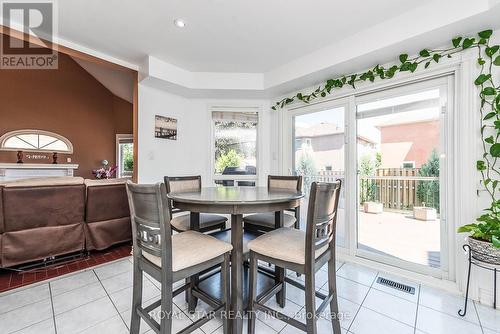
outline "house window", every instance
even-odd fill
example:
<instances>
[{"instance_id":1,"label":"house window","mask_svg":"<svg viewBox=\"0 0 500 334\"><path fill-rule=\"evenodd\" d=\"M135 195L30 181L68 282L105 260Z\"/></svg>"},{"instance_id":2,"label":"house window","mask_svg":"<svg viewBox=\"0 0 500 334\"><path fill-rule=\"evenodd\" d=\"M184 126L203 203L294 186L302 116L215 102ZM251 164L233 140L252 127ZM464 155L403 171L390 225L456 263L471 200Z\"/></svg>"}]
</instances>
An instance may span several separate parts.
<instances>
[{"instance_id":1,"label":"house window","mask_svg":"<svg viewBox=\"0 0 500 334\"><path fill-rule=\"evenodd\" d=\"M41 130L16 130L5 134L0 137L0 150L13 151L47 152L69 153L68 154L73 153L73 147L70 141L64 137L58 134Z\"/></svg>"},{"instance_id":2,"label":"house window","mask_svg":"<svg viewBox=\"0 0 500 334\"><path fill-rule=\"evenodd\" d=\"M402 164L402 168L415 168L415 161L403 161Z\"/></svg>"},{"instance_id":3,"label":"house window","mask_svg":"<svg viewBox=\"0 0 500 334\"><path fill-rule=\"evenodd\" d=\"M226 186L255 186L257 178L257 138L258 116L258 112L226 111L213 111L212 116L214 124L214 161L213 159L214 180L217 185Z\"/></svg>"}]
</instances>

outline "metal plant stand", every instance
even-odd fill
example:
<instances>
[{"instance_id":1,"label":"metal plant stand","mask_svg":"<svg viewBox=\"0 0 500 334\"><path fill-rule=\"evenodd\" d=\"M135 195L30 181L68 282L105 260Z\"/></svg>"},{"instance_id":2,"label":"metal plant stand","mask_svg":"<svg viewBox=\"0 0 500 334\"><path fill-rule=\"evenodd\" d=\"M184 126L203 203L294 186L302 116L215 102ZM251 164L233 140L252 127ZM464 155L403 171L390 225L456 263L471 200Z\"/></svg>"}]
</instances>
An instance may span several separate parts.
<instances>
[{"instance_id":1,"label":"metal plant stand","mask_svg":"<svg viewBox=\"0 0 500 334\"><path fill-rule=\"evenodd\" d=\"M464 304L464 308L458 311L458 314L463 317L466 315L467 311L468 300L469 288L471 273L471 269L472 265L491 271L493 271L493 275L494 288L493 297L494 299L493 304L493 308L496 309L497 283L497 272L499 268L493 264L487 262L481 261L475 258L474 257L471 248L467 243L463 247L464 251L466 251L468 255L468 270L467 279L465 300Z\"/></svg>"}]
</instances>

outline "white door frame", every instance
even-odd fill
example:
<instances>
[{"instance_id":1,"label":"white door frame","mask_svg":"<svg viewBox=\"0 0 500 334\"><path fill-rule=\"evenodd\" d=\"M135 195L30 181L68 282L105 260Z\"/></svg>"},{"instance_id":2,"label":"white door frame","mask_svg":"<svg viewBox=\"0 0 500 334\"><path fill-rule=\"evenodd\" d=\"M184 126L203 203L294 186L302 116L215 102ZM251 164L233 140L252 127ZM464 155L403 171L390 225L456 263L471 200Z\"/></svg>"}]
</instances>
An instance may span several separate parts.
<instances>
[{"instance_id":1,"label":"white door frame","mask_svg":"<svg viewBox=\"0 0 500 334\"><path fill-rule=\"evenodd\" d=\"M286 147L284 151L289 153L285 157L285 162L284 166L289 166L286 170L282 170L282 175L292 175L294 158L293 154L294 150L294 132L293 119L297 116L344 107L344 142L345 146L344 153L344 174L346 182L351 179L346 174L350 172L348 159L349 161L348 137L349 133L348 128L348 117L351 105L350 98L341 98L339 99L331 100L324 103L307 106L290 111L284 121L283 128L284 136L290 139L283 142ZM345 197L345 225L344 247L339 247L339 252L344 252L351 248L350 242L352 238L350 236L352 232L347 224L350 220L349 213L353 210L350 198L354 195L356 196L355 192L351 186L345 184L343 185Z\"/></svg>"}]
</instances>

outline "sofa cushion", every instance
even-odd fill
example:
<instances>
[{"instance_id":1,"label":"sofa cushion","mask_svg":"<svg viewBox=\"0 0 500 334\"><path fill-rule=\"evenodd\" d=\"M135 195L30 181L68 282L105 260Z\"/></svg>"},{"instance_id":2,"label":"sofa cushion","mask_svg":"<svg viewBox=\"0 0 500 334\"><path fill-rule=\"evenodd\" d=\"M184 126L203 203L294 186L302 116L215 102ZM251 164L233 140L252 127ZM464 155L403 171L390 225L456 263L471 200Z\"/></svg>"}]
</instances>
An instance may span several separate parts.
<instances>
[{"instance_id":1,"label":"sofa cushion","mask_svg":"<svg viewBox=\"0 0 500 334\"><path fill-rule=\"evenodd\" d=\"M90 223L109 220L131 216L130 215L128 200L126 190L126 186L123 182L118 184L112 184L97 186L91 186L87 187L86 222Z\"/></svg>"},{"instance_id":2,"label":"sofa cushion","mask_svg":"<svg viewBox=\"0 0 500 334\"><path fill-rule=\"evenodd\" d=\"M5 181L0 182L0 186L4 186L5 188L22 187L33 187L52 186L75 185L80 185L84 183L84 179L80 177L44 177L42 178L29 178L21 179L17 180Z\"/></svg>"},{"instance_id":3,"label":"sofa cushion","mask_svg":"<svg viewBox=\"0 0 500 334\"><path fill-rule=\"evenodd\" d=\"M3 189L4 221L4 232L17 231L28 229L43 227L67 225L84 222L85 196L85 187L82 183L78 185L52 186L26 187L7 187Z\"/></svg>"},{"instance_id":4,"label":"sofa cushion","mask_svg":"<svg viewBox=\"0 0 500 334\"><path fill-rule=\"evenodd\" d=\"M85 178L84 183L87 187L96 186L101 186L117 184L126 184L126 183L128 179L124 178L113 178L109 179L86 179Z\"/></svg>"}]
</instances>

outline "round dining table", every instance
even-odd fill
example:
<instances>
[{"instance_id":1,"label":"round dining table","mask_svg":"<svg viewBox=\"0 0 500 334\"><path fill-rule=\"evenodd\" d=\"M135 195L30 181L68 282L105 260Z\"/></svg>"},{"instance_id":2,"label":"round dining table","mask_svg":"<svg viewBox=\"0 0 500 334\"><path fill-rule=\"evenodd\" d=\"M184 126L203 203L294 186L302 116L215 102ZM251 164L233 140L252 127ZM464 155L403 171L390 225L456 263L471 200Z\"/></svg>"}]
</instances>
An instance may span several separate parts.
<instances>
[{"instance_id":1,"label":"round dining table","mask_svg":"<svg viewBox=\"0 0 500 334\"><path fill-rule=\"evenodd\" d=\"M215 213L231 215L231 241L233 248L231 258L231 332L237 334L243 333L243 289L243 214L275 212L275 228L283 227L283 210L295 208L300 206L300 201L303 196L303 193L284 189L270 189L266 187L207 187L195 192L172 192L168 196L173 203L173 207L190 212L190 226L192 230L199 230L200 213ZM285 273L283 268L276 268L276 279L283 280ZM282 290L277 297L284 304L284 294ZM192 276L191 280L198 281L198 276Z\"/></svg>"}]
</instances>

